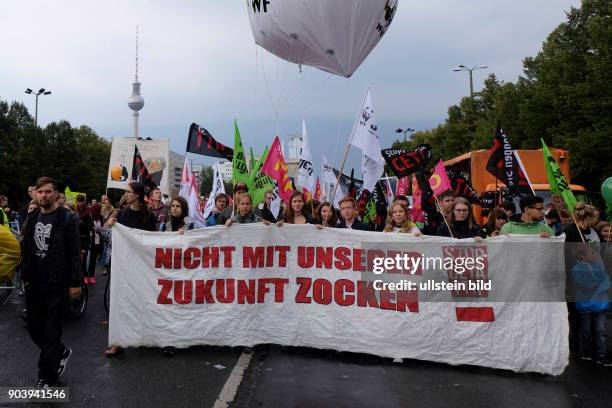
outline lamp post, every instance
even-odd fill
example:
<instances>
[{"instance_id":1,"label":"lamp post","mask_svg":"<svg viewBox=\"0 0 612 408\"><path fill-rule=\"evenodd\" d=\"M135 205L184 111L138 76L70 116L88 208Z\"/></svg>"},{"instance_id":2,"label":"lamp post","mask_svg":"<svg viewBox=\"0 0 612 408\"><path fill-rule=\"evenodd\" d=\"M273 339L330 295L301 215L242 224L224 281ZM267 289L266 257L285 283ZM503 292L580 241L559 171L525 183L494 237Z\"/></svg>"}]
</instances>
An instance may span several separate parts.
<instances>
[{"instance_id":1,"label":"lamp post","mask_svg":"<svg viewBox=\"0 0 612 408\"><path fill-rule=\"evenodd\" d=\"M410 128L406 128L408 129L404 130L400 128L399 127L396 131L396 133L405 135L404 136L404 142L408 141L407 140L407 134L411 133L416 131L417 130Z\"/></svg>"},{"instance_id":2,"label":"lamp post","mask_svg":"<svg viewBox=\"0 0 612 408\"><path fill-rule=\"evenodd\" d=\"M34 92L32 89L28 88L25 91L26 94L31 94L35 95L36 99L35 118L35 123L37 127L38 104L38 97L41 95L47 95L51 94L51 91L46 91L45 88L41 88L38 92Z\"/></svg>"},{"instance_id":3,"label":"lamp post","mask_svg":"<svg viewBox=\"0 0 612 408\"><path fill-rule=\"evenodd\" d=\"M465 71L469 73L470 85L470 97L473 98L473 93L474 95L473 88L473 71L480 69L485 69L489 67L487 66L474 66L470 68L469 68L464 65L458 65L458 68L454 69L455 72Z\"/></svg>"}]
</instances>

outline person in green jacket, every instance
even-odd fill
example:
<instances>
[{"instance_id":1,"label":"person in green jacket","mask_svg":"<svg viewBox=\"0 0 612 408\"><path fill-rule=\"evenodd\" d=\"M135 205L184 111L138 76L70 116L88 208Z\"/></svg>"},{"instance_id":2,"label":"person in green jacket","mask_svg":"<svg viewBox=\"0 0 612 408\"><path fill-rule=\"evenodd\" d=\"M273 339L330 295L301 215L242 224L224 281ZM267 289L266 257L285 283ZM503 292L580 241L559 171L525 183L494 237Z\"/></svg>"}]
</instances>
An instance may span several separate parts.
<instances>
[{"instance_id":1,"label":"person in green jacket","mask_svg":"<svg viewBox=\"0 0 612 408\"><path fill-rule=\"evenodd\" d=\"M534 235L538 235L544 238L554 236L554 232L546 223L542 223L544 216L544 202L543 198L533 195L529 195L521 198L519 205L522 213L520 217L520 221L513 221L511 220L503 226L499 233L500 235L509 234Z\"/></svg>"}]
</instances>

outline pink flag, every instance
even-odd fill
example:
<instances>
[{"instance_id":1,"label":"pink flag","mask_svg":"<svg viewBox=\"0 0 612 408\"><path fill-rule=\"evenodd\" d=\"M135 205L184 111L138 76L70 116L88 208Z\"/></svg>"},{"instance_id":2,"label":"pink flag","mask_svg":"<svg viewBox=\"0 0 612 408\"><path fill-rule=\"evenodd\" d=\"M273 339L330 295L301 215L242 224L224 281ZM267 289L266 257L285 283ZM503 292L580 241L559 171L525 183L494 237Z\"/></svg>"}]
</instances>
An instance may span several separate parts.
<instances>
[{"instance_id":1,"label":"pink flag","mask_svg":"<svg viewBox=\"0 0 612 408\"><path fill-rule=\"evenodd\" d=\"M450 181L449 181L442 159L436 166L432 175L429 180L430 185L435 195L438 196L445 191L451 189Z\"/></svg>"},{"instance_id":2,"label":"pink flag","mask_svg":"<svg viewBox=\"0 0 612 408\"><path fill-rule=\"evenodd\" d=\"M398 179L396 191L396 196L407 196L409 184L409 181L407 176Z\"/></svg>"},{"instance_id":3,"label":"pink flag","mask_svg":"<svg viewBox=\"0 0 612 408\"><path fill-rule=\"evenodd\" d=\"M262 166L261 172L269 176L277 182L281 199L288 203L291 195L294 192L291 180L288 174L288 170L286 166L280 143L278 136L276 136L267 156L266 160Z\"/></svg>"},{"instance_id":4,"label":"pink flag","mask_svg":"<svg viewBox=\"0 0 612 408\"><path fill-rule=\"evenodd\" d=\"M425 214L422 209L422 205L421 192L419 188L417 180L415 175L413 173L412 178L412 195L413 203L412 207L411 212L412 221L416 223L425 223Z\"/></svg>"}]
</instances>

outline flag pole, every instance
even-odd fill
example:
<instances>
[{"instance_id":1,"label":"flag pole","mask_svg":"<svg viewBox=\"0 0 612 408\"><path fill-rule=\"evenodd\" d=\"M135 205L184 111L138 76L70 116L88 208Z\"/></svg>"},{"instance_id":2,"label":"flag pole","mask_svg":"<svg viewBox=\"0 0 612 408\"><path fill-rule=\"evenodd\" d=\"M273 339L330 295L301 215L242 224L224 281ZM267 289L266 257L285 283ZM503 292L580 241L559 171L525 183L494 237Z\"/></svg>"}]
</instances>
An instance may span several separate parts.
<instances>
[{"instance_id":1,"label":"flag pole","mask_svg":"<svg viewBox=\"0 0 612 408\"><path fill-rule=\"evenodd\" d=\"M350 142L347 146L344 157L339 172L330 200L333 203L335 196L339 183L340 178L342 175L343 169L347 159L350 148Z\"/></svg>"},{"instance_id":2,"label":"flag pole","mask_svg":"<svg viewBox=\"0 0 612 408\"><path fill-rule=\"evenodd\" d=\"M585 237L584 236L579 225L578 226L577 221L575 217L574 212L571 212L572 219L574 223L577 227L579 233L582 241L584 243L586 243Z\"/></svg>"},{"instance_id":3,"label":"flag pole","mask_svg":"<svg viewBox=\"0 0 612 408\"><path fill-rule=\"evenodd\" d=\"M331 200L329 200L333 203L335 196L336 191L338 187L340 178L342 174L344 166L346 162L350 148L353 136L355 132L360 114L369 92L370 87L368 86L362 100L357 117L352 130L345 152L344 158L341 165L339 174L337 178L336 183L333 190Z\"/></svg>"},{"instance_id":4,"label":"flag pole","mask_svg":"<svg viewBox=\"0 0 612 408\"><path fill-rule=\"evenodd\" d=\"M449 231L451 238L454 238L451 228L445 216L443 211L440 211L440 213L442 216L446 225L449 230ZM436 195L434 194L435 201L438 207L441 210L441 206ZM470 215L471 217L471 214Z\"/></svg>"}]
</instances>

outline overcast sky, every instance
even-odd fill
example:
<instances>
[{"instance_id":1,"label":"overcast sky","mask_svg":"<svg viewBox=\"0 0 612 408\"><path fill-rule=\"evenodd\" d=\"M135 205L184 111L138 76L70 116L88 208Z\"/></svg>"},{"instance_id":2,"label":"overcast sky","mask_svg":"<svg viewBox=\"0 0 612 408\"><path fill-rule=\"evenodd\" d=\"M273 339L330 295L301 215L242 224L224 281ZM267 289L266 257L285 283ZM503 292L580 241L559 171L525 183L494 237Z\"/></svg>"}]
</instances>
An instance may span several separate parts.
<instances>
[{"instance_id":1,"label":"overcast sky","mask_svg":"<svg viewBox=\"0 0 612 408\"><path fill-rule=\"evenodd\" d=\"M237 118L245 147L254 147L256 154L278 133L285 138L301 131L301 118L306 120L313 147L313 158L317 170L324 151L334 164L340 161L365 89L371 87L384 147L393 143L396 127L431 128L444 121L448 107L469 93L468 74L451 71L458 65L488 65L488 69L475 72L475 89L480 89L483 80L491 71L504 81L515 81L522 72L522 59L537 53L546 37L565 17L565 11L581 3L577 0L400 0L396 17L386 35L350 80L307 67L300 74L298 68L268 53L254 44L244 0L219 0L131 1L127 0L83 1L54 0L39 1L0 1L0 40L2 55L0 66L0 99L21 101L34 113L34 96L24 94L24 89L45 87L54 93L39 99L39 125L66 119L74 126L85 124L105 138L131 135L131 112L126 105L134 76L135 26L140 26L140 77L145 104L140 116L140 132L142 137L169 138L172 151L184 153L189 123L197 122L226 144L233 145L232 120ZM359 169L359 154L352 152L349 165ZM211 163L208 159L191 155L196 162ZM273 106L278 106L278 121Z\"/></svg>"}]
</instances>

